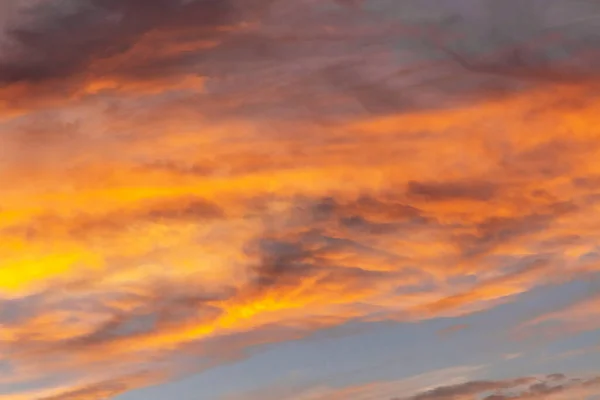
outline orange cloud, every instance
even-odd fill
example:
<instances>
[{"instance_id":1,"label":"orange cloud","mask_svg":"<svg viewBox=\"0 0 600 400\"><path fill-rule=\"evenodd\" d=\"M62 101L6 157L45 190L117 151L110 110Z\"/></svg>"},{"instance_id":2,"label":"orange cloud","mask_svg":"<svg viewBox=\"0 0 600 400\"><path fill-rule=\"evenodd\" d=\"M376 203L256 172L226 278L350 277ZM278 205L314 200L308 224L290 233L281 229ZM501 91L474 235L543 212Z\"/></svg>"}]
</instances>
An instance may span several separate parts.
<instances>
[{"instance_id":1,"label":"orange cloud","mask_svg":"<svg viewBox=\"0 0 600 400\"><path fill-rule=\"evenodd\" d=\"M413 76L412 103L387 103L396 80L392 71L360 73L361 63L346 68L348 60L324 45L316 55L299 45L295 54L285 54L282 37L263 35L261 2L247 3L248 20L231 20L229 10L213 9L216 23L197 28L194 17L203 14L198 2L175 6L154 0L137 26L131 22L138 2L125 1L111 10L125 19L102 19L99 28L77 23L69 33L43 24L44 38L25 28L14 33L23 46L39 50L48 61L40 68L22 69L30 60L19 58L0 63L0 101L17 114L6 114L0 139L0 324L0 353L17 371L9 379L22 382L48 375L69 375L73 396L100 396L105 386L77 389L83 375L111 383L145 368L183 373L241 357L245 348L271 342L301 338L312 332L351 321L416 320L462 315L509 301L535 287L595 271L598 195L600 188L598 97L581 83L529 85L482 92L471 87L483 77L448 66L443 84L429 86ZM333 120L316 121L305 96L319 87L324 95L313 100L336 105ZM49 54L57 42L76 34L63 53ZM115 29L96 41L87 40L106 23ZM388 68L390 51L369 51ZM234 62L249 61L229 74L218 72ZM245 44L264 56L239 56ZM115 391L127 390L150 382L135 380ZM305 58L308 73L291 64ZM390 72L389 85L372 78ZM257 72L250 68L266 58L271 60ZM448 104L457 89L467 97ZM199 367L185 358L187 354L205 362ZM219 61L198 61L209 54ZM286 115L288 109L307 111ZM263 94L256 82L267 85Z\"/></svg>"},{"instance_id":2,"label":"orange cloud","mask_svg":"<svg viewBox=\"0 0 600 400\"><path fill-rule=\"evenodd\" d=\"M22 400L35 398L41 400L91 400L112 398L129 390L137 386L154 383L162 377L157 374L139 374L137 375L125 376L115 380L86 383L80 382L70 387L11 395L0 395L0 399L5 400Z\"/></svg>"},{"instance_id":3,"label":"orange cloud","mask_svg":"<svg viewBox=\"0 0 600 400\"><path fill-rule=\"evenodd\" d=\"M3 290L26 302L28 293L64 287L54 306L32 310L34 314L4 332L5 343L19 343L24 351L60 352L72 358L71 363L94 364L117 354L161 351L190 343L278 327L296 332L338 324L350 319L391 318L422 318L466 312L525 291L544 282L547 271L558 268L558 259L537 250L544 242L577 232L581 217L594 205L583 202L591 189L573 183L582 174L567 159L559 169L546 171L555 161L524 158L519 168L519 154L548 145L524 143L515 137L507 150L514 161L507 165L489 159L487 131L472 137L467 156L486 161L472 164L476 170L425 163L424 157L438 157L432 150L461 139L451 133L463 128L477 134L472 114L481 113L481 119L497 116L496 106L475 105L467 116L460 111L430 114L419 121L409 114L406 129L416 131L437 118L445 119L447 137L424 137L421 143L413 137L414 156L398 164L395 157L363 158L371 151L379 151L377 142L370 141L381 125L349 130L354 137L348 146L329 145L329 155L341 154L334 165L313 154L295 169L279 168L277 156L264 160L264 166L253 170L255 146L236 149L249 160L237 171L217 177L170 168L158 173L146 168L126 169L110 180L105 174L122 163L97 169L82 164L77 171L60 171L51 181L55 186L40 192L23 181L14 181L6 203L3 249ZM555 128L558 135L572 120L572 112L549 107L536 121L548 129L548 119L562 122ZM514 125L520 126L519 113L529 113L526 99L539 106L536 93L503 102L503 116L514 106ZM85 177L87 168L98 177L75 190L57 183ZM83 295L91 309L76 317L68 302ZM570 244L560 255L576 261L581 253ZM581 154L594 155L587 134L570 140L589 143ZM159 309L171 312L181 306L181 316L165 320ZM466 274L474 277L476 283L448 284ZM217 298L183 294L193 287L195 293L217 292ZM419 164L424 184L410 179ZM143 327L143 316L156 320ZM155 291L157 282L171 289ZM128 332L126 324L141 325ZM592 112L592 105L577 112ZM578 241L579 248L593 245ZM569 198L560 196L567 187Z\"/></svg>"},{"instance_id":4,"label":"orange cloud","mask_svg":"<svg viewBox=\"0 0 600 400\"><path fill-rule=\"evenodd\" d=\"M99 167L95 162L32 177L39 186L13 176L3 209L2 290L16 302L26 304L41 292L43 301L32 303L28 312L8 324L1 338L16 363L38 362L38 369L71 370L75 367L92 369L110 359L127 359L128 368L145 365L152 358L171 360L182 348L233 339L242 346L263 343L275 330L279 340L301 337L311 331L353 320L420 319L463 314L491 306L550 281L565 261L579 267L582 273L594 268L579 259L595 245L583 235L595 203L589 199L596 186L583 184L580 177L594 168L595 150L590 132L572 135L560 166L551 158L533 159L535 152L553 148L557 136L572 125L574 112L552 106L540 111L527 129L546 129L547 139L520 138L522 115L561 92L527 93L498 105L475 104L466 111L440 111L440 115L396 117L406 130L397 135L378 122L344 128L348 142L326 145L329 157L316 153L296 156L276 141L263 143L283 154L261 159L257 146L237 144L234 151L242 157L230 172L194 172L171 163L145 163L137 167L123 155ZM393 155L394 145L401 152L407 132L420 130L443 119L445 135L411 137L412 157L405 153L400 163ZM499 138L484 130L474 115L485 121L514 113L504 124L509 135ZM472 134L462 154L448 154L439 164L437 151L460 141L465 129ZM205 152L224 154L223 163L228 166L226 145L216 143L210 128L204 132ZM367 157L383 148L374 137L398 138L398 145L388 141L389 156ZM499 141L508 143L503 156L489 151ZM592 105L576 109L581 118L592 118ZM571 163L576 154L590 163ZM284 156L295 168L279 165ZM68 156L49 165L70 162ZM254 136L254 127L241 126ZM458 160L472 158L466 166ZM201 163L191 156L190 165ZM183 134L181 140L195 140ZM51 361L58 354L62 361Z\"/></svg>"}]
</instances>

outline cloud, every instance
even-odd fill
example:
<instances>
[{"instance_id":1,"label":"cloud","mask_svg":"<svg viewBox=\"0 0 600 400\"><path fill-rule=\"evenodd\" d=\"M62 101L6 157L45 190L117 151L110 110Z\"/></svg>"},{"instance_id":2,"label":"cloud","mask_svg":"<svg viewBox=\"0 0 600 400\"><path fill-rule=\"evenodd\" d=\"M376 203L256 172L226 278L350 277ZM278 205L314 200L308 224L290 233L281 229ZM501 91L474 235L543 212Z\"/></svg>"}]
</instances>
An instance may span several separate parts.
<instances>
[{"instance_id":1,"label":"cloud","mask_svg":"<svg viewBox=\"0 0 600 400\"><path fill-rule=\"evenodd\" d=\"M45 1L28 7L22 12L32 26L19 26L9 28L6 34L17 48L15 52L22 55L10 57L0 64L0 81L11 83L22 81L40 81L59 78L66 78L90 69L95 62L127 51L144 35L150 32L163 32L175 29L182 31L192 28L195 39L213 38L218 35L217 28L233 23L234 11L233 4L227 1L221 2L208 0L190 2L154 0L150 2L98 0L92 0L76 5L65 1L58 5L49 6ZM128 71L129 74L137 74L150 71Z\"/></svg>"},{"instance_id":2,"label":"cloud","mask_svg":"<svg viewBox=\"0 0 600 400\"><path fill-rule=\"evenodd\" d=\"M13 7L11 22L3 27L8 44L0 59L0 79L6 83L0 95L4 115L20 115L30 109L53 107L63 101L116 94L121 96L156 95L166 91L208 91L212 94L202 103L221 112L263 114L269 109L269 119L292 115L298 118L310 118L323 122L358 113L387 114L441 107L521 90L529 86L526 82L543 76L550 83L569 79L593 81L596 75L583 73L596 61L592 53L584 54L594 38L586 24L574 31L560 31L558 46L569 50L571 57L582 54L578 62L564 67L547 56L555 51L547 46L524 50L543 62L531 65L505 65L512 47L497 37L517 32L505 24L516 20L490 21L485 12L476 15L456 2L448 2L425 13L432 21L445 20L448 12L459 15L458 23L444 27L454 34L439 30L440 23L423 25L415 16L424 13L411 4L394 6L407 12L398 22L374 22L375 15L360 7L337 8L338 14L323 14L314 2L303 1L288 5L273 0L223 1L202 0L169 2L157 0L140 7L138 0L126 1L90 0L76 3L63 1L50 7L46 1L24 3ZM470 50L462 45L464 35L478 38L474 46L479 54L487 49L499 49L499 59L462 71L463 60L457 64L454 56L438 59L440 40L468 59ZM402 50L400 60L389 48L400 42ZM526 24L544 32L543 19ZM471 9L482 8L481 4L473 3Z\"/></svg>"},{"instance_id":3,"label":"cloud","mask_svg":"<svg viewBox=\"0 0 600 400\"><path fill-rule=\"evenodd\" d=\"M4 400L22 400L34 398L41 400L86 400L105 399L112 398L127 391L136 386L150 383L162 378L157 374L142 373L133 375L125 376L115 380L92 382L80 382L74 387L61 388L50 390L31 392L13 395L7 394L0 397Z\"/></svg>"},{"instance_id":4,"label":"cloud","mask_svg":"<svg viewBox=\"0 0 600 400\"><path fill-rule=\"evenodd\" d=\"M567 377L562 374L552 374L546 376L526 377L509 380L495 381L471 381L449 386L442 386L426 392L409 397L397 398L407 400L454 400L472 398L476 396L486 400L532 399L558 399L578 397L595 393L600 382L597 377Z\"/></svg>"},{"instance_id":5,"label":"cloud","mask_svg":"<svg viewBox=\"0 0 600 400\"><path fill-rule=\"evenodd\" d=\"M50 108L68 101L114 93L124 96L156 95L166 91L194 91L203 89L207 71L198 66L209 57L209 50L230 36L240 23L247 23L258 17L269 1L260 0L249 2L204 0L190 1L174 1L153 0L149 2L100 0L77 2L63 0L55 2L21 2L13 6L13 17L0 27L5 44L0 55L0 110L3 116L22 115L32 109Z\"/></svg>"},{"instance_id":6,"label":"cloud","mask_svg":"<svg viewBox=\"0 0 600 400\"><path fill-rule=\"evenodd\" d=\"M482 136L459 156L448 155L439 165L422 162L439 143L451 146L473 124L472 113L481 112L484 119L511 112L517 116L540 104L539 99L506 101L498 110L474 107L467 115L455 111L423 118L404 116L407 129L420 130L444 121L450 136L424 135L419 141L412 136L409 153L399 165L393 152L403 150L405 132L381 131L386 121L367 121L367 128L347 127L336 140L316 147L316 133L290 138L264 135L263 143L271 149L281 149L282 143L312 143L312 153L274 152L268 158L253 143L231 142L235 152L211 138L228 140L226 131L204 127L203 135L172 134L167 142L161 134L152 138L168 146L133 141L111 144L128 150L117 153L103 165L84 160L76 170L55 167L69 161L68 154L47 164L52 168L30 178L42 186L32 187L27 180L15 179L3 203L11 212L3 215L4 266L3 290L13 298L5 307L20 315L4 333L4 344L15 363L30 365L35 361L36 374L52 371L93 370L109 361L135 369L156 358L178 365L179 352L197 343L234 339L240 346L301 337L317 329L338 325L351 320L411 320L463 314L488 307L549 281L565 258L576 264L580 258L575 249L594 245L587 232L579 229L591 206L585 199L595 190L580 185L563 188L538 177L537 170L554 162L541 159L536 166L515 156L536 145L514 140L501 155L489 151L489 137ZM452 164L471 157L479 181L496 182L487 202L467 200L470 212L465 213L465 195L445 194L444 202L405 191L417 170L426 182L473 182L471 169L463 180L451 176L464 168ZM191 173L184 168L157 168L149 154L161 160L175 150L188 166L206 163L230 167L230 171ZM562 127L574 122L567 111L553 110L536 118L540 129L563 112ZM575 232L582 238L553 249L546 244ZM199 143L212 151L207 161L187 149ZM580 176L566 153L566 166L558 176ZM376 135L398 138L398 144L377 140ZM523 168L514 173L515 163L503 163L512 156ZM250 138L258 134L243 126ZM515 122L515 137L521 122ZM36 293L46 293L39 302ZM576 111L585 116L586 108Z\"/></svg>"},{"instance_id":7,"label":"cloud","mask_svg":"<svg viewBox=\"0 0 600 400\"><path fill-rule=\"evenodd\" d=\"M586 84L511 85L510 97L475 88L483 78L436 60L417 39L417 51L394 47L389 33L408 35L408 27L382 23L375 9L335 7L335 14L315 6L316 2L96 1L73 4L38 2L14 10L15 18L4 30L13 47L0 55L2 118L0 125L0 261L0 353L13 369L6 380L30 387L77 389L82 379L109 383L148 368L177 376L241 358L265 343L304 338L317 331L355 321L412 321L463 315L492 307L542 285L579 277L598 269L591 254L596 251L598 186L597 97ZM445 79L431 83L442 69ZM137 381L126 389L150 383Z\"/></svg>"},{"instance_id":8,"label":"cloud","mask_svg":"<svg viewBox=\"0 0 600 400\"><path fill-rule=\"evenodd\" d=\"M424 198L431 201L448 201L464 199L468 200L481 201L490 200L494 195L495 187L489 182L421 182L411 181L408 185L408 194L411 195Z\"/></svg>"},{"instance_id":9,"label":"cloud","mask_svg":"<svg viewBox=\"0 0 600 400\"><path fill-rule=\"evenodd\" d=\"M516 328L514 333L522 337L527 337L534 335L549 338L555 338L575 333L594 330L600 327L595 317L598 313L598 306L600 299L596 293L587 294L582 298L574 301L570 304L551 311L545 312L526 321Z\"/></svg>"},{"instance_id":10,"label":"cloud","mask_svg":"<svg viewBox=\"0 0 600 400\"><path fill-rule=\"evenodd\" d=\"M453 325L449 327L440 330L436 333L441 337L444 337L449 336L468 329L470 328L470 326L466 324L460 324L456 325Z\"/></svg>"},{"instance_id":11,"label":"cloud","mask_svg":"<svg viewBox=\"0 0 600 400\"><path fill-rule=\"evenodd\" d=\"M548 138L541 136L521 140L521 117L548 100L552 105L555 95L529 93L496 106L476 105L466 110L395 117L408 128L400 132L384 118L349 124L323 144L322 131L307 130L304 136L287 137L266 129L257 132L251 123L237 125L237 130L206 124L193 135L169 130L170 120L144 122L145 115L120 122L129 128L159 132L143 141L127 139L90 147L84 140L79 146L98 151L67 169L71 152L44 162L48 167L38 171L16 159L10 168L28 168L36 187L15 174L4 201L3 228L3 290L6 294L4 344L12 361L28 371L13 379L29 379L52 372L70 375L79 370L93 375L101 365L111 364L133 370L157 363L156 368L197 365L181 354L193 353L207 365L243 356L245 348L273 341L290 340L352 320L367 321L390 319L407 321L464 314L490 307L560 277L560 265L566 260L584 273L592 267L579 257L594 246L593 228L586 228L596 187L571 182L582 174L570 157L594 157L595 152L572 115L592 118L593 101L575 111L549 107L530 122L527 129L558 128L544 133L560 135L563 128L576 129L572 140L588 143L585 149L575 146L565 153L563 167L548 175L539 173L555 161L522 157ZM503 138L476 128L476 112L485 120L501 117L509 134ZM417 177L438 191L435 198L414 195L408 183ZM495 182L485 202L461 188L478 187L470 182ZM439 158L431 149L455 146L459 141L464 151ZM253 141L233 141L235 132L241 132ZM200 349L214 342L210 354ZM431 132L418 138L410 131ZM304 153L291 151L302 147L312 149ZM85 120L79 129L93 128ZM404 152L401 164L394 153ZM210 165L198 173L197 165Z\"/></svg>"}]
</instances>

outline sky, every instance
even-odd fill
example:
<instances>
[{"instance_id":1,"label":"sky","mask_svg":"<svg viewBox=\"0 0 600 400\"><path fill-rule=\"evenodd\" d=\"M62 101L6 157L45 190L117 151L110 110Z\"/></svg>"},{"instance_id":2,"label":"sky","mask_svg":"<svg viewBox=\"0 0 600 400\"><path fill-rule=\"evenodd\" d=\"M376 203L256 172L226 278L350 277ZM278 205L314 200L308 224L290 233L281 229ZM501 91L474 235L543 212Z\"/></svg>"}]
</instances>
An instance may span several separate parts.
<instances>
[{"instance_id":1,"label":"sky","mask_svg":"<svg viewBox=\"0 0 600 400\"><path fill-rule=\"evenodd\" d=\"M0 400L419 400L600 400L600 82L600 3L592 0L0 0Z\"/></svg>"}]
</instances>

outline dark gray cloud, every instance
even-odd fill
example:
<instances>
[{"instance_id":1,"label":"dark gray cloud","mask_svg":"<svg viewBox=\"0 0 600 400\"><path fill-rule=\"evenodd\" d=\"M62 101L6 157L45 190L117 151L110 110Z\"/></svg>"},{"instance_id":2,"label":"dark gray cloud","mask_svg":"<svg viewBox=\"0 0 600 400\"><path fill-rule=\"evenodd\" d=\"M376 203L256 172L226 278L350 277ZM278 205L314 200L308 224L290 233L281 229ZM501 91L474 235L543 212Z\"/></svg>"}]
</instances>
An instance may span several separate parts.
<instances>
[{"instance_id":1,"label":"dark gray cloud","mask_svg":"<svg viewBox=\"0 0 600 400\"><path fill-rule=\"evenodd\" d=\"M283 287L296 285L305 278L319 277L311 290L318 291L323 284L338 282L343 285L348 285L349 289L359 281L361 286L371 281L375 282L388 276L394 272L383 272L369 271L351 264L339 264L331 260L331 256L338 255L375 252L377 251L350 239L333 237L317 230L312 229L303 231L299 234L284 234L280 237L266 237L248 245L248 253L256 255L259 259L258 264L255 268L256 277L254 283L258 289L266 289L273 287Z\"/></svg>"},{"instance_id":2,"label":"dark gray cloud","mask_svg":"<svg viewBox=\"0 0 600 400\"><path fill-rule=\"evenodd\" d=\"M282 240L265 238L258 242L258 249L261 254L261 259L257 271L258 278L256 283L260 286L269 286L278 285L290 280L296 281L314 272L315 266L311 259L313 255L309 250L305 249L302 242L291 242Z\"/></svg>"},{"instance_id":3,"label":"dark gray cloud","mask_svg":"<svg viewBox=\"0 0 600 400\"><path fill-rule=\"evenodd\" d=\"M173 34L184 32L199 39L211 39L219 37L217 27L239 23L237 10L231 0L198 0L194 1L170 0L88 0L80 2L74 7L67 2L58 0L31 6L24 11L28 21L25 25L10 28L6 34L18 51L11 58L0 58L0 82L7 83L19 81L42 81L52 79L66 78L74 74L84 73L94 62L126 51L148 32L163 32ZM152 68L158 69L161 74L166 70L148 65L151 69L130 71L115 71L128 74L153 73Z\"/></svg>"},{"instance_id":4,"label":"dark gray cloud","mask_svg":"<svg viewBox=\"0 0 600 400\"><path fill-rule=\"evenodd\" d=\"M425 393L419 394L411 398L411 400L448 400L471 394L475 394L486 391L495 390L510 385L504 382L486 381L474 381L465 383L437 388Z\"/></svg>"},{"instance_id":5,"label":"dark gray cloud","mask_svg":"<svg viewBox=\"0 0 600 400\"><path fill-rule=\"evenodd\" d=\"M553 374L541 377L523 377L514 379L491 381L471 381L459 384L439 387L431 390L408 397L398 397L391 400L456 400L463 399L469 396L486 400L517 400L522 399L539 400L544 399L553 394L597 386L600 382L599 377L585 378L569 378L562 374ZM573 398L579 398L578 394L573 391Z\"/></svg>"},{"instance_id":6,"label":"dark gray cloud","mask_svg":"<svg viewBox=\"0 0 600 400\"><path fill-rule=\"evenodd\" d=\"M476 234L459 235L457 238L457 243L462 250L463 256L468 257L475 256L487 253L499 246L544 230L551 226L554 221L564 215L575 212L578 208L575 204L569 203L558 203L551 204L538 212L521 216L509 217L492 217L476 225Z\"/></svg>"},{"instance_id":7,"label":"dark gray cloud","mask_svg":"<svg viewBox=\"0 0 600 400\"><path fill-rule=\"evenodd\" d=\"M529 384L535 380L534 378L525 377L512 380L500 381L494 381L490 380L482 381L471 381L454 385L443 386L412 396L403 398L399 397L391 400L457 400L468 396L472 396L491 391L514 388L523 385Z\"/></svg>"},{"instance_id":8,"label":"dark gray cloud","mask_svg":"<svg viewBox=\"0 0 600 400\"><path fill-rule=\"evenodd\" d=\"M175 0L88 0L74 3L57 0L29 7L5 32L14 49L0 56L0 83L23 82L43 84L48 91L48 81L116 77L135 80L160 78L181 74L195 74L210 77L210 95L197 106L214 108L215 101L238 115L267 113L272 117L292 116L327 121L334 115L347 115L362 112L384 114L451 105L481 97L504 95L524 88L524 82L540 78L550 82L572 79L593 79L595 57L579 57L598 43L591 29L562 27L552 45L521 46L513 50L515 37L539 34L556 21L546 15L531 19L525 15L539 15L535 6L506 7L495 1L480 4L455 1L436 2L437 7L399 4L382 6L391 14L400 14L399 19L392 24L382 19L375 1L338 2L349 5L326 13L307 3L297 2L292 6L273 0ZM152 50L113 62L107 60L126 53L139 42L148 39L148 34L161 38ZM181 44L199 40L216 40L220 44L214 48L176 48ZM395 65L378 65L382 51L403 51ZM579 60L567 68L557 67L555 53ZM257 22L258 29L221 29L249 21ZM412 15L431 14L427 24ZM373 73L374 66L386 69L385 73ZM440 40L430 40L432 30ZM452 24L440 23L449 17ZM444 49L445 56L440 59L440 49ZM326 32L333 25L336 33ZM373 30L374 21L380 28Z\"/></svg>"},{"instance_id":9,"label":"dark gray cloud","mask_svg":"<svg viewBox=\"0 0 600 400\"><path fill-rule=\"evenodd\" d=\"M470 182L422 182L412 181L408 183L408 195L422 198L431 201L464 200L470 200L483 201L490 200L497 192L497 188L492 182L480 182L476 181Z\"/></svg>"}]
</instances>

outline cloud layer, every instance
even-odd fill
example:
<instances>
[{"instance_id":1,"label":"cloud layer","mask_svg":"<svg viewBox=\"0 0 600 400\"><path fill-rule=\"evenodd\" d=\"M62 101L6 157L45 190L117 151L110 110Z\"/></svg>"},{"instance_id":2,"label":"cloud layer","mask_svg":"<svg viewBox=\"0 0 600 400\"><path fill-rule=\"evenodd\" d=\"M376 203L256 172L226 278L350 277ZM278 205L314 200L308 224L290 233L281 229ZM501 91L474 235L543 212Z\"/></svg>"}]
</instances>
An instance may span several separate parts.
<instances>
[{"instance_id":1,"label":"cloud layer","mask_svg":"<svg viewBox=\"0 0 600 400\"><path fill-rule=\"evenodd\" d=\"M247 347L304 337L313 332L353 321L411 321L462 315L491 307L540 286L565 281L596 271L600 178L597 80L593 28L562 29L556 47L520 48L519 61L495 50L514 48L503 21L488 21L473 6L443 1L444 10L428 13L412 4L401 10L378 1L347 2L96 0L78 1L12 1L11 18L1 22L0 85L0 365L11 371L0 381L1 400L38 397L44 399L101 398L244 357ZM450 38L494 31L468 49ZM383 21L386 11L410 16L400 23ZM538 23L541 29L553 22L551 13ZM479 391L496 388L479 382ZM446 18L453 9L459 18Z\"/></svg>"}]
</instances>

